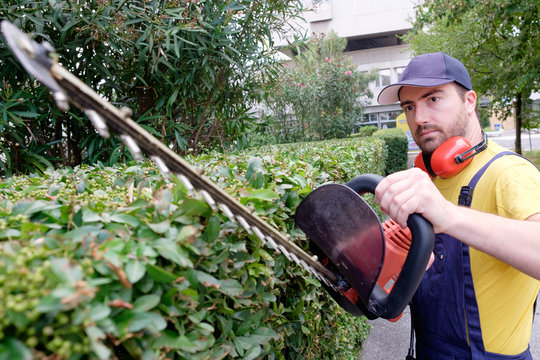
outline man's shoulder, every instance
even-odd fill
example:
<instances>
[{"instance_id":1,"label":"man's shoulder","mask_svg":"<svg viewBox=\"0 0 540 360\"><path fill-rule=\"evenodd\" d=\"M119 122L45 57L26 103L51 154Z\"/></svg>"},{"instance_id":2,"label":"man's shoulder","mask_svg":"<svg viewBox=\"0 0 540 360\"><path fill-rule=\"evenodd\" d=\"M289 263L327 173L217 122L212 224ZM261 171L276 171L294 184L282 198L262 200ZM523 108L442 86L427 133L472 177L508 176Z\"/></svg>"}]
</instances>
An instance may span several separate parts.
<instances>
[{"instance_id":1,"label":"man's shoulder","mask_svg":"<svg viewBox=\"0 0 540 360\"><path fill-rule=\"evenodd\" d=\"M485 151L485 154L480 154L484 156L478 156L481 160L481 164L477 164L478 170L494 158L497 157L497 159L491 162L488 169L491 175L506 173L520 172L525 171L534 173L539 171L534 164L524 157L508 149L501 146L493 141L489 140L488 143L488 147Z\"/></svg>"}]
</instances>

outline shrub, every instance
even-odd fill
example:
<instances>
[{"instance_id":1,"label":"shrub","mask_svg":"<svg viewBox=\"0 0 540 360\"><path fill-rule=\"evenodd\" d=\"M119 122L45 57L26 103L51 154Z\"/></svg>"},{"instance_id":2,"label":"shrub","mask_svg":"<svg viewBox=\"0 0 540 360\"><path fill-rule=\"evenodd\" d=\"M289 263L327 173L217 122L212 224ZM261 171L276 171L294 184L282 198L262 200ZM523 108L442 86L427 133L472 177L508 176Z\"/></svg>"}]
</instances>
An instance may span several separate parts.
<instances>
[{"instance_id":1,"label":"shrub","mask_svg":"<svg viewBox=\"0 0 540 360\"><path fill-rule=\"evenodd\" d=\"M408 148L408 142L406 134L400 129L396 128L379 130L372 134L374 136L383 139L385 142L387 151L387 155L385 173L387 175L398 171L407 169L408 155L407 156Z\"/></svg>"},{"instance_id":2,"label":"shrub","mask_svg":"<svg viewBox=\"0 0 540 360\"><path fill-rule=\"evenodd\" d=\"M333 30L326 35L312 38L305 49L296 47L290 51L298 55L293 57L291 65L281 74L281 80L274 85L265 104L268 118L273 123L276 137L281 143L302 140L317 140L347 137L352 133L354 122L361 117L365 104L357 99L372 96L368 84L375 78L373 73L367 74L356 70L356 65L348 58L342 55L347 43L345 38L339 38Z\"/></svg>"},{"instance_id":3,"label":"shrub","mask_svg":"<svg viewBox=\"0 0 540 360\"><path fill-rule=\"evenodd\" d=\"M0 18L14 23L24 32L34 34L37 41L48 40L58 51L59 61L65 68L117 106L125 105L133 110L135 119L177 152L212 147L228 148L242 143L243 134L255 118L250 108L269 92L261 83L272 83L280 67L273 42L277 35L290 32L288 22L302 11L300 0L275 0L256 2L250 0L162 1L55 1L17 0L0 2ZM92 164L98 161L110 164L126 159L119 138L103 139L93 130L88 119L78 110L61 113L51 101L50 93L28 76L4 42L0 41L0 135L0 176L43 170L52 164L58 166Z\"/></svg>"},{"instance_id":4,"label":"shrub","mask_svg":"<svg viewBox=\"0 0 540 360\"><path fill-rule=\"evenodd\" d=\"M277 255L262 247L260 241L211 208L196 195L191 197L180 182L166 183L158 172L148 164L123 164L112 167L97 166L69 168L26 177L12 177L0 183L0 330L0 351L9 358L44 358L53 355L60 359L99 358L256 359L356 359L367 329L365 319L350 317L332 301L315 279L281 255ZM288 233L299 246L306 247L306 239L293 225L293 213L300 199L321 183L331 181L342 182L361 172L382 172L382 167L371 159L380 159L384 151L381 140L351 140L264 148L241 154L226 155L213 153L190 160L231 194L284 233Z\"/></svg>"},{"instance_id":5,"label":"shrub","mask_svg":"<svg viewBox=\"0 0 540 360\"><path fill-rule=\"evenodd\" d=\"M367 137L372 136L377 130L378 132L378 127L373 125L367 125L369 126L364 126L360 127L356 133L355 132L354 136L363 137Z\"/></svg>"}]
</instances>

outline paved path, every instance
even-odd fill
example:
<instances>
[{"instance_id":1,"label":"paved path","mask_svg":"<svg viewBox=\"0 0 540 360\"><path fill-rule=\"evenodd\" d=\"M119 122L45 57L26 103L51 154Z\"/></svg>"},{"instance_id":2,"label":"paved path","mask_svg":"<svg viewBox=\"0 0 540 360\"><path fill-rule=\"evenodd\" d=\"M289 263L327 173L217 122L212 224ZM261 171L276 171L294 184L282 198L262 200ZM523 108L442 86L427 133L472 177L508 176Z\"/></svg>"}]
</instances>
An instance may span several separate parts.
<instances>
[{"instance_id":1,"label":"paved path","mask_svg":"<svg viewBox=\"0 0 540 360\"><path fill-rule=\"evenodd\" d=\"M515 134L515 130L502 130L504 131L488 133L491 139L498 143L502 146L514 151ZM529 134L528 132L522 132L521 137L521 141L522 151L540 150L540 133L537 132Z\"/></svg>"},{"instance_id":2,"label":"paved path","mask_svg":"<svg viewBox=\"0 0 540 360\"><path fill-rule=\"evenodd\" d=\"M405 359L408 353L410 338L410 313L408 307L401 318L397 323L392 323L382 319L371 321L372 328L368 337L364 344L359 360L382 360ZM533 359L540 359L540 305L536 310L535 321L533 325L532 337L531 338L530 347Z\"/></svg>"}]
</instances>

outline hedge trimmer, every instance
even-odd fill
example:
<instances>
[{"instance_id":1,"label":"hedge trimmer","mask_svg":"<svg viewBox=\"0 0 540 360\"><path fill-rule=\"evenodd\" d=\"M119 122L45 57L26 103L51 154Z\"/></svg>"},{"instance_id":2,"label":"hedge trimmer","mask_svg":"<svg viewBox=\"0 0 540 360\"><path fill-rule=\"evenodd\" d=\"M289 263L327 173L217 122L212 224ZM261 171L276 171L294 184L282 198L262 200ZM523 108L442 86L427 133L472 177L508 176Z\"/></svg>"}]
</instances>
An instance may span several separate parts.
<instances>
[{"instance_id":1,"label":"hedge trimmer","mask_svg":"<svg viewBox=\"0 0 540 360\"><path fill-rule=\"evenodd\" d=\"M26 70L50 89L58 107L67 112L71 103L84 112L102 137L109 138L112 133L119 136L136 159L141 160L144 154L151 158L166 178L175 175L190 193L198 193L215 210L219 210L232 221L239 223L248 233L256 235L264 245L283 255L317 278L339 305L355 316L365 315L371 319L379 317L390 319L396 318L408 304L418 285L427 265L433 246L433 233L431 225L418 214L412 214L407 222L412 236L389 221L381 225L377 216L360 195L365 192L373 192L382 177L373 174L359 176L345 185L335 184L323 185L307 196L297 209L296 223L310 239L310 253L305 251L234 199L132 120L130 110L126 108L116 108L64 68L57 62L53 47L47 42L39 44L31 39L11 23L3 20L1 27L8 45Z\"/></svg>"}]
</instances>

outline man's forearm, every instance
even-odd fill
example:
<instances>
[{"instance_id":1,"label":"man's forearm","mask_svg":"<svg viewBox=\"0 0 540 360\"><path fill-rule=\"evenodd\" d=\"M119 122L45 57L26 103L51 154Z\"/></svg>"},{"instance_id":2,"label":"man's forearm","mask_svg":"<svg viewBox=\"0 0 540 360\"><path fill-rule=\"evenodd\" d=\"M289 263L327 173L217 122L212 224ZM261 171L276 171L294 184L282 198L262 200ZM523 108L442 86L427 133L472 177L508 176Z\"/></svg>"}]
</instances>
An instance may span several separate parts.
<instances>
[{"instance_id":1,"label":"man's forearm","mask_svg":"<svg viewBox=\"0 0 540 360\"><path fill-rule=\"evenodd\" d=\"M540 280L540 212L523 221L509 219L463 207L456 206L449 212L448 227L444 232L452 236L468 245L488 254L510 265L528 275Z\"/></svg>"}]
</instances>

